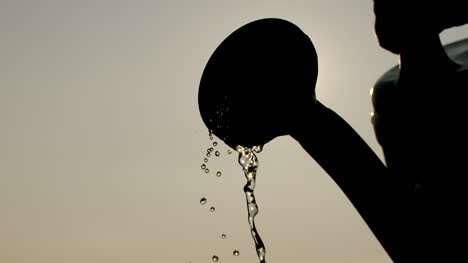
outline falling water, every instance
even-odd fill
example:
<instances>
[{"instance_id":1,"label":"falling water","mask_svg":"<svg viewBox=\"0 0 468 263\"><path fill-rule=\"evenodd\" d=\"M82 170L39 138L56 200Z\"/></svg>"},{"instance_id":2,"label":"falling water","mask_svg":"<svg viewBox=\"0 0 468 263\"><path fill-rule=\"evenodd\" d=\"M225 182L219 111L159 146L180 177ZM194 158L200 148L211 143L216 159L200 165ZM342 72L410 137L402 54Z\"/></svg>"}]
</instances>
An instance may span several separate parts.
<instances>
[{"instance_id":1,"label":"falling water","mask_svg":"<svg viewBox=\"0 0 468 263\"><path fill-rule=\"evenodd\" d=\"M207 201L207 199L203 197L202 199L201 197L200 203L201 205L205 205Z\"/></svg>"},{"instance_id":2,"label":"falling water","mask_svg":"<svg viewBox=\"0 0 468 263\"><path fill-rule=\"evenodd\" d=\"M265 253L266 253L264 244L255 226L254 219L258 212L258 207L255 199L254 192L255 185L256 181L256 173L258 166L258 161L255 152L258 153L262 150L261 146L255 146L251 148L239 146L238 145L236 150L239 152L239 157L238 159L239 163L242 167L247 180L244 190L246 197L248 213L248 219L252 236L254 240L258 257L259 257L260 263L266 263L265 258Z\"/></svg>"}]
</instances>

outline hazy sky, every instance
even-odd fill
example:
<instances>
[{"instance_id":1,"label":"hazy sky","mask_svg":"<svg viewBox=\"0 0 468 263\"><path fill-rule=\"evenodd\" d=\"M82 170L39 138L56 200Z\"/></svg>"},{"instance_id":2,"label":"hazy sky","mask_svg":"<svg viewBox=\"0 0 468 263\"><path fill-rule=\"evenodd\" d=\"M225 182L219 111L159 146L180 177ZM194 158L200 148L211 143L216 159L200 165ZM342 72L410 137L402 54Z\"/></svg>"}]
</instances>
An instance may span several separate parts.
<instances>
[{"instance_id":1,"label":"hazy sky","mask_svg":"<svg viewBox=\"0 0 468 263\"><path fill-rule=\"evenodd\" d=\"M397 62L397 57L379 48L373 34L372 0L245 1L205 0L190 1L110 0L51 1L41 0L0 0L0 262L5 263L104 263L153 262L184 263L210 262L211 256L217 254L222 262L257 262L254 246L249 233L243 188L245 180L234 154L226 155L226 145L220 142L221 157L209 161L211 172L206 176L200 168L205 151L210 146L207 131L198 113L197 92L201 73L210 55L225 37L240 26L257 19L269 17L283 18L296 24L312 39L319 56L318 98L348 121L381 157L381 151L375 140L370 120L371 105L369 91L378 77ZM267 262L375 263L391 261L357 213L334 183L293 139L285 137L270 142L258 156L260 164L256 193L260 211L257 217L257 227L267 246ZM447 31L442 34L445 43L468 36L467 26ZM206 206L198 204L201 197L209 199ZM240 250L240 257L231 256L234 249ZM224 174L219 178L213 175L218 169ZM216 213L209 212L209 206L216 206ZM228 239L221 239L221 233L227 233Z\"/></svg>"}]
</instances>

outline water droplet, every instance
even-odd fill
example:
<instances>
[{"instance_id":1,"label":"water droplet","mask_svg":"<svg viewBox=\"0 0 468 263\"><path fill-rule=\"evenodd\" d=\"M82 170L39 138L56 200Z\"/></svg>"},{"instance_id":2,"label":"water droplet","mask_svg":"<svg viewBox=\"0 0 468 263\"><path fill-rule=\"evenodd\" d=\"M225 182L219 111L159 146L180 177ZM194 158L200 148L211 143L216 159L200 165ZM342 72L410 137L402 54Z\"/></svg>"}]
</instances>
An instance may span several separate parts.
<instances>
[{"instance_id":1,"label":"water droplet","mask_svg":"<svg viewBox=\"0 0 468 263\"><path fill-rule=\"evenodd\" d=\"M226 234L222 234L221 236L223 240L224 239L226 238Z\"/></svg>"},{"instance_id":2,"label":"water droplet","mask_svg":"<svg viewBox=\"0 0 468 263\"><path fill-rule=\"evenodd\" d=\"M207 158L204 158L204 161L205 163L209 161L208 160Z\"/></svg>"},{"instance_id":3,"label":"water droplet","mask_svg":"<svg viewBox=\"0 0 468 263\"><path fill-rule=\"evenodd\" d=\"M211 139L209 140L213 140L213 136L208 137Z\"/></svg>"},{"instance_id":4,"label":"water droplet","mask_svg":"<svg viewBox=\"0 0 468 263\"><path fill-rule=\"evenodd\" d=\"M207 152L206 157L210 157L211 155L212 154L208 153Z\"/></svg>"},{"instance_id":5,"label":"water droplet","mask_svg":"<svg viewBox=\"0 0 468 263\"><path fill-rule=\"evenodd\" d=\"M203 163L201 166L201 170L202 168L204 170L206 167L205 163L204 165Z\"/></svg>"},{"instance_id":6,"label":"water droplet","mask_svg":"<svg viewBox=\"0 0 468 263\"><path fill-rule=\"evenodd\" d=\"M263 146L259 145L260 146L253 146L252 150L257 153L259 153L263 150Z\"/></svg>"},{"instance_id":7,"label":"water droplet","mask_svg":"<svg viewBox=\"0 0 468 263\"><path fill-rule=\"evenodd\" d=\"M205 170L205 173L209 173L209 169L207 167Z\"/></svg>"},{"instance_id":8,"label":"water droplet","mask_svg":"<svg viewBox=\"0 0 468 263\"><path fill-rule=\"evenodd\" d=\"M216 174L217 177L221 177L221 175L222 175L220 171L219 170Z\"/></svg>"},{"instance_id":9,"label":"water droplet","mask_svg":"<svg viewBox=\"0 0 468 263\"><path fill-rule=\"evenodd\" d=\"M207 201L207 199L205 198L201 198L200 203L201 205L205 205Z\"/></svg>"},{"instance_id":10,"label":"water droplet","mask_svg":"<svg viewBox=\"0 0 468 263\"><path fill-rule=\"evenodd\" d=\"M214 143L213 141L213 146L217 146L218 143L215 141Z\"/></svg>"},{"instance_id":11,"label":"water droplet","mask_svg":"<svg viewBox=\"0 0 468 263\"><path fill-rule=\"evenodd\" d=\"M231 154L232 152L229 148L227 151L228 154Z\"/></svg>"},{"instance_id":12,"label":"water droplet","mask_svg":"<svg viewBox=\"0 0 468 263\"><path fill-rule=\"evenodd\" d=\"M239 256L240 254L241 253L237 250L234 250L233 253L234 256Z\"/></svg>"},{"instance_id":13,"label":"water droplet","mask_svg":"<svg viewBox=\"0 0 468 263\"><path fill-rule=\"evenodd\" d=\"M216 156L220 156L220 152L218 151L216 151L215 154Z\"/></svg>"},{"instance_id":14,"label":"water droplet","mask_svg":"<svg viewBox=\"0 0 468 263\"><path fill-rule=\"evenodd\" d=\"M214 255L212 258L213 263L214 262L217 262L219 260L218 256Z\"/></svg>"},{"instance_id":15,"label":"water droplet","mask_svg":"<svg viewBox=\"0 0 468 263\"><path fill-rule=\"evenodd\" d=\"M210 147L212 148L208 148L207 151L207 152L211 153L214 149L215 148Z\"/></svg>"},{"instance_id":16,"label":"water droplet","mask_svg":"<svg viewBox=\"0 0 468 263\"><path fill-rule=\"evenodd\" d=\"M210 210L212 212L216 211L215 210L215 207L211 207Z\"/></svg>"}]
</instances>

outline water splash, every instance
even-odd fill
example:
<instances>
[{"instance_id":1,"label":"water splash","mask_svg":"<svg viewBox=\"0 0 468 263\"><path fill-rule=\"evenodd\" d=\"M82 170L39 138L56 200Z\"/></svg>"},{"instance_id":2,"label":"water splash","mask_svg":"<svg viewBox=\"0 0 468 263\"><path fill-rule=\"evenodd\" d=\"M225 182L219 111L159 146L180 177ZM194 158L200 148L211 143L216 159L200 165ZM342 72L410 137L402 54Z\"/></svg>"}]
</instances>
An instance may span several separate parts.
<instances>
[{"instance_id":1,"label":"water splash","mask_svg":"<svg viewBox=\"0 0 468 263\"><path fill-rule=\"evenodd\" d=\"M262 148L261 146L255 146L251 148L241 146L237 146L236 150L239 152L238 160L243 169L247 182L245 186L244 185L244 190L246 197L248 213L248 219L252 236L254 240L257 254L261 263L266 263L265 258L266 250L263 242L255 226L254 218L258 213L258 207L255 199L254 190L256 182L256 172L258 168L258 162L257 158L255 154L261 152Z\"/></svg>"}]
</instances>

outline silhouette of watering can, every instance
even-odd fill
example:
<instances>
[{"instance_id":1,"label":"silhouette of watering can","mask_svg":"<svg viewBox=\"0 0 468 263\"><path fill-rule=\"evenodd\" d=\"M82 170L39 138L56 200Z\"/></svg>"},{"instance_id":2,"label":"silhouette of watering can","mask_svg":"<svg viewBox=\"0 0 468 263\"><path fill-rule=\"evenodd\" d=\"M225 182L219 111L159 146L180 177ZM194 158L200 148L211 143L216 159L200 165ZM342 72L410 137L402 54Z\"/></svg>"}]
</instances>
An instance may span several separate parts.
<instances>
[{"instance_id":1,"label":"silhouette of watering can","mask_svg":"<svg viewBox=\"0 0 468 263\"><path fill-rule=\"evenodd\" d=\"M387 169L375 154L351 127L335 113L320 103L315 96L315 87L318 70L317 53L310 39L295 24L279 19L262 19L243 26L227 37L210 57L202 76L198 97L201 116L208 129L231 147L262 145L280 135L291 135L317 161L343 191L369 226L394 262L425 262L441 259L445 262L450 258L460 259L463 250L454 250L458 230L466 228L459 209L466 203L466 195L454 196L454 193L463 193L463 184L457 184L461 188L454 192L454 182L459 181L459 172L465 170L463 157L458 152L458 148L466 142L466 130L460 122L465 116L465 97L438 92L442 89L450 89L462 95L468 81L468 40L462 40L442 47L438 34L446 28L468 23L468 17L459 0L446 2L414 2L374 0L376 20L375 29L380 46L400 56L401 64L384 74L376 84L373 97L374 111L373 123L378 140L383 148L389 169Z\"/></svg>"},{"instance_id":2,"label":"silhouette of watering can","mask_svg":"<svg viewBox=\"0 0 468 263\"><path fill-rule=\"evenodd\" d=\"M201 79L198 99L201 116L208 129L234 149L237 145L248 146L263 145L278 136L289 135L296 139L333 179L347 196L387 250L393 250L401 227L399 216L400 203L398 186L387 173L386 167L362 139L342 118L319 102L315 95L315 87L318 71L318 63L316 51L310 39L295 25L287 21L279 19L262 19L250 23L240 28L227 37L213 53L206 66Z\"/></svg>"}]
</instances>

